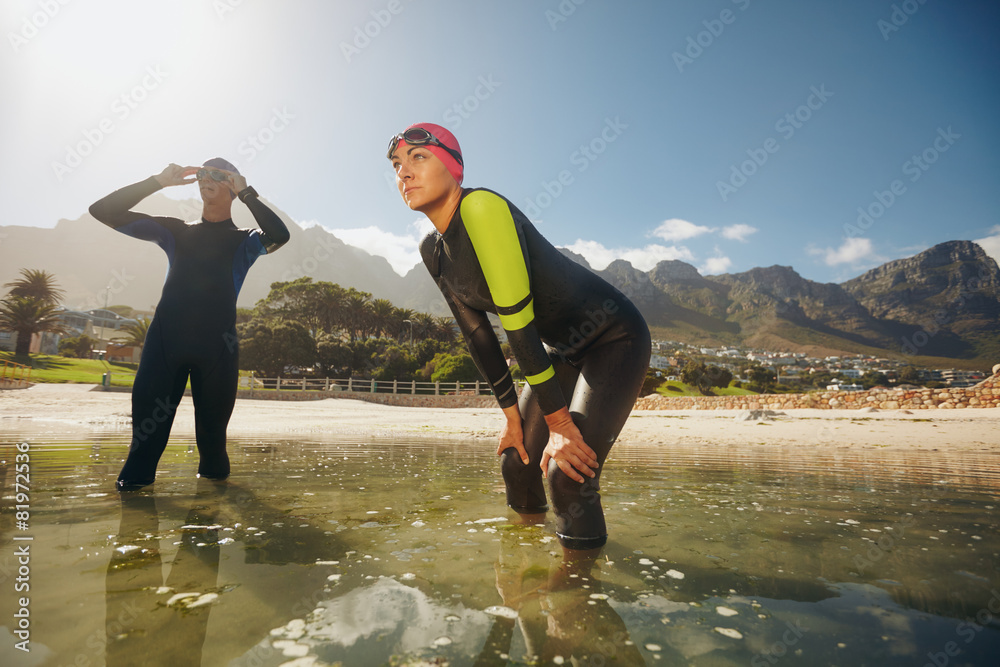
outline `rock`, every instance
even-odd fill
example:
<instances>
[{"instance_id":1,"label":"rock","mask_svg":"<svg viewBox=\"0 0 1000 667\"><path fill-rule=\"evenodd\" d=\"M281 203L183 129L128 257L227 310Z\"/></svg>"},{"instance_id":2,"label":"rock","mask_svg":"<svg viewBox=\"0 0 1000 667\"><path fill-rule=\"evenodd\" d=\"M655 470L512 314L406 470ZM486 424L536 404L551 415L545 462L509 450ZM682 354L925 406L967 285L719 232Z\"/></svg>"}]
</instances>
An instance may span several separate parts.
<instances>
[{"instance_id":1,"label":"rock","mask_svg":"<svg viewBox=\"0 0 1000 667\"><path fill-rule=\"evenodd\" d=\"M867 407L866 407L859 410L860 413L875 413L880 411L876 408L871 406Z\"/></svg>"},{"instance_id":2,"label":"rock","mask_svg":"<svg viewBox=\"0 0 1000 667\"><path fill-rule=\"evenodd\" d=\"M780 416L785 416L786 413L769 410L758 410L760 409L742 412L735 417L735 421L773 421L774 418Z\"/></svg>"},{"instance_id":3,"label":"rock","mask_svg":"<svg viewBox=\"0 0 1000 667\"><path fill-rule=\"evenodd\" d=\"M1000 374L1000 364L995 364L992 368L992 374L995 375Z\"/></svg>"}]
</instances>

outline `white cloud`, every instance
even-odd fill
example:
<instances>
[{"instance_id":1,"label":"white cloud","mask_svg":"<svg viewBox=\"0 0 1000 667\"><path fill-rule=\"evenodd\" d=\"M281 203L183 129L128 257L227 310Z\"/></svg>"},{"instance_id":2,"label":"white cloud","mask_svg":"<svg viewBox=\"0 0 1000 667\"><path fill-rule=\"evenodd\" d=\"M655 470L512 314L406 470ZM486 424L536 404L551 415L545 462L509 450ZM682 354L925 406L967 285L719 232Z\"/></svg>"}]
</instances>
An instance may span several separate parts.
<instances>
[{"instance_id":1,"label":"white cloud","mask_svg":"<svg viewBox=\"0 0 1000 667\"><path fill-rule=\"evenodd\" d=\"M363 249L371 254L384 257L396 273L402 276L422 261L419 252L419 244L425 234L433 228L428 219L422 218L410 224L412 232L404 235L397 235L374 226L350 229L334 229L328 230L347 244Z\"/></svg>"},{"instance_id":2,"label":"white cloud","mask_svg":"<svg viewBox=\"0 0 1000 667\"><path fill-rule=\"evenodd\" d=\"M659 225L656 229L651 232L651 235L661 238L666 241L671 242L681 241L707 233L715 232L715 228L699 225L680 219L668 219Z\"/></svg>"},{"instance_id":3,"label":"white cloud","mask_svg":"<svg viewBox=\"0 0 1000 667\"><path fill-rule=\"evenodd\" d=\"M756 233L758 229L749 225L743 224L735 224L723 228L722 232L722 236L727 239L746 242L749 235Z\"/></svg>"},{"instance_id":4,"label":"white cloud","mask_svg":"<svg viewBox=\"0 0 1000 667\"><path fill-rule=\"evenodd\" d=\"M732 265L730 258L723 256L718 256L716 257L708 258L702 266L698 268L699 272L703 275L718 274L726 273Z\"/></svg>"},{"instance_id":5,"label":"white cloud","mask_svg":"<svg viewBox=\"0 0 1000 667\"><path fill-rule=\"evenodd\" d=\"M975 242L982 247L987 254L1000 264L1000 225L996 225L989 231L991 235L984 238L975 240Z\"/></svg>"},{"instance_id":6,"label":"white cloud","mask_svg":"<svg viewBox=\"0 0 1000 667\"><path fill-rule=\"evenodd\" d=\"M672 260L693 261L693 256L690 250L682 246L673 246L669 247L656 244L652 244L639 248L608 248L598 242L579 239L574 243L564 247L583 256L594 269L602 270L615 259L623 259L629 261L635 268L645 271L651 270L659 262L665 260Z\"/></svg>"},{"instance_id":7,"label":"white cloud","mask_svg":"<svg viewBox=\"0 0 1000 667\"><path fill-rule=\"evenodd\" d=\"M829 266L836 266L842 264L857 265L878 260L870 239L861 237L846 238L839 248L831 248L821 249L814 247L806 248L810 255L823 256L823 261Z\"/></svg>"}]
</instances>

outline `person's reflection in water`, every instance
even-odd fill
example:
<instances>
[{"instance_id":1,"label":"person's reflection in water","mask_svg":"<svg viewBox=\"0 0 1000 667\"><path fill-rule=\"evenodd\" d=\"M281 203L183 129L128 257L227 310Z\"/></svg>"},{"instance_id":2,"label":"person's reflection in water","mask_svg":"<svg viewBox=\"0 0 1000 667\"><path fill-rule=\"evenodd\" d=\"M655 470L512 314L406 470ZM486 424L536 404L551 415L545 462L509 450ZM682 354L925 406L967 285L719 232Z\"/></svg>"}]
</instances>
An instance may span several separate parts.
<instances>
[{"instance_id":1,"label":"person's reflection in water","mask_svg":"<svg viewBox=\"0 0 1000 667\"><path fill-rule=\"evenodd\" d=\"M645 661L637 647L630 640L626 626L603 594L601 582L594 577L595 563L604 549L580 550L564 549L562 561L554 562L547 551L524 543L528 541L538 544L529 527L516 525L503 528L500 553L495 567L497 589L505 606L517 612L517 619L497 616L475 665L507 665L507 659L500 657L510 654L515 627L519 624L525 645L525 659L552 665L559 656L563 664L580 665L644 665ZM538 523L544 522L544 515L537 515ZM525 516L526 523L531 523L531 516ZM523 659L511 654L509 659Z\"/></svg>"},{"instance_id":2,"label":"person's reflection in water","mask_svg":"<svg viewBox=\"0 0 1000 667\"><path fill-rule=\"evenodd\" d=\"M121 497L121 523L106 577L106 664L115 667L129 665L200 665L214 590L217 586L219 563L218 527L215 522L220 502L228 487L225 483L199 480L197 494L181 531L181 543L164 583L159 548L160 535L155 496L144 493L124 493ZM174 595L182 593L196 594L176 601L171 607L163 605ZM173 590L166 594L157 593L161 585Z\"/></svg>"}]
</instances>

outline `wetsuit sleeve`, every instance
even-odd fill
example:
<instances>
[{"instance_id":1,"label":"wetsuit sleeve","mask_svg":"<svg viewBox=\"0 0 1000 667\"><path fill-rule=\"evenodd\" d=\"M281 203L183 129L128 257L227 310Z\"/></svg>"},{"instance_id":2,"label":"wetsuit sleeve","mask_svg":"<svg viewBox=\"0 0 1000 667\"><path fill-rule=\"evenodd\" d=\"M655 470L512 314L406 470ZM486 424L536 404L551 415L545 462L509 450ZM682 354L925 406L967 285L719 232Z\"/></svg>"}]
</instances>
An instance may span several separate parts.
<instances>
[{"instance_id":1,"label":"wetsuit sleeve","mask_svg":"<svg viewBox=\"0 0 1000 667\"><path fill-rule=\"evenodd\" d=\"M462 199L461 216L486 280L500 319L519 365L538 400L544 414L551 414L567 405L554 373L554 369L538 334L534 321L533 300L526 256L518 231L506 201L492 192L474 191Z\"/></svg>"},{"instance_id":2,"label":"wetsuit sleeve","mask_svg":"<svg viewBox=\"0 0 1000 667\"><path fill-rule=\"evenodd\" d=\"M115 230L139 239L156 242L171 256L174 237L170 228L172 224L183 224L173 218L158 217L130 210L146 197L163 188L153 176L144 180L122 188L97 201L89 207L90 214L99 221Z\"/></svg>"},{"instance_id":3,"label":"wetsuit sleeve","mask_svg":"<svg viewBox=\"0 0 1000 667\"><path fill-rule=\"evenodd\" d=\"M260 239L265 251L269 254L275 251L288 242L290 235L285 223L267 205L260 201L255 192L251 192L240 198L250 210L263 233Z\"/></svg>"},{"instance_id":4,"label":"wetsuit sleeve","mask_svg":"<svg viewBox=\"0 0 1000 667\"><path fill-rule=\"evenodd\" d=\"M434 253L436 244L432 234L425 238L421 245L421 254L424 262L439 288L454 316L475 364L482 375L490 385L501 408L505 408L516 405L518 398L507 363L492 327L485 312L470 308L459 300L445 282L439 277L435 265Z\"/></svg>"},{"instance_id":5,"label":"wetsuit sleeve","mask_svg":"<svg viewBox=\"0 0 1000 667\"><path fill-rule=\"evenodd\" d=\"M134 206L144 199L162 188L158 181L153 177L149 178L117 190L96 202L89 207L89 211L92 216L107 226L117 229L128 224L151 216L130 210Z\"/></svg>"}]
</instances>

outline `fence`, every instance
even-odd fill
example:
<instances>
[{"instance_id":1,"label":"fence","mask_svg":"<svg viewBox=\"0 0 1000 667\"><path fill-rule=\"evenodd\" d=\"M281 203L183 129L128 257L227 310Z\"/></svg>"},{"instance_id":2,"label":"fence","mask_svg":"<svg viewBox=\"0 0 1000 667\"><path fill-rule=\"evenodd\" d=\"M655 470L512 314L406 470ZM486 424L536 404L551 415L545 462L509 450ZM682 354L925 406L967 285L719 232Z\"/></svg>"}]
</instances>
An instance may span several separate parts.
<instances>
[{"instance_id":1,"label":"fence","mask_svg":"<svg viewBox=\"0 0 1000 667\"><path fill-rule=\"evenodd\" d=\"M31 367L6 360L3 360L0 369L0 387L8 388L11 387L26 387L30 381Z\"/></svg>"},{"instance_id":2,"label":"fence","mask_svg":"<svg viewBox=\"0 0 1000 667\"><path fill-rule=\"evenodd\" d=\"M468 382L426 382L393 380L383 381L367 378L348 378L344 379L322 378L260 378L252 375L240 377L239 388L243 389L267 391L311 391L334 392L338 391L441 396L442 395L491 396L492 391L488 383L482 381ZM519 390L523 383L516 383Z\"/></svg>"}]
</instances>

